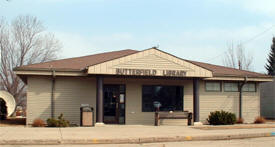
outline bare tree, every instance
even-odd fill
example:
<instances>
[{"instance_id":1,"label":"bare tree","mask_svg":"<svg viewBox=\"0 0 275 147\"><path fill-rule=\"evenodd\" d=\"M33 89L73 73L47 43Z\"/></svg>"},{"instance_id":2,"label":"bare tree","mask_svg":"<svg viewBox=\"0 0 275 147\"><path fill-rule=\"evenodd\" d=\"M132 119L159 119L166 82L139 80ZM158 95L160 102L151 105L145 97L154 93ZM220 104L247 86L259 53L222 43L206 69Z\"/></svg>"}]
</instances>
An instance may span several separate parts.
<instances>
[{"instance_id":1,"label":"bare tree","mask_svg":"<svg viewBox=\"0 0 275 147\"><path fill-rule=\"evenodd\" d=\"M240 43L237 45L235 47L233 43L232 43L228 45L228 49L226 53L224 58L223 59L223 63L225 66L234 68L244 70L252 70L253 56L245 52L245 50L244 46Z\"/></svg>"},{"instance_id":2,"label":"bare tree","mask_svg":"<svg viewBox=\"0 0 275 147\"><path fill-rule=\"evenodd\" d=\"M26 95L25 84L17 77L13 71L14 66L15 67L52 60L57 58L57 55L61 48L60 42L55 38L53 34L46 32L41 22L36 17L30 16L19 16L10 23L6 22L4 18L0 19L0 55L1 59L0 66L0 83L1 89L10 92L15 98L18 105L24 105Z\"/></svg>"}]
</instances>

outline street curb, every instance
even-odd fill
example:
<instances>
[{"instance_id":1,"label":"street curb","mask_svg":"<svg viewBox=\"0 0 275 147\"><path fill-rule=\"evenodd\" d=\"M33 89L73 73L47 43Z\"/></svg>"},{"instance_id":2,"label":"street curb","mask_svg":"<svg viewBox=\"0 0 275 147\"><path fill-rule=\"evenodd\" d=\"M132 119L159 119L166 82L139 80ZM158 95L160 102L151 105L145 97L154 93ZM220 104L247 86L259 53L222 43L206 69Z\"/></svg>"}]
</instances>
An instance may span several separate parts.
<instances>
[{"instance_id":1,"label":"street curb","mask_svg":"<svg viewBox=\"0 0 275 147\"><path fill-rule=\"evenodd\" d=\"M0 145L56 145L61 144L61 140L57 139L21 139L19 140L0 140Z\"/></svg>"},{"instance_id":2,"label":"street curb","mask_svg":"<svg viewBox=\"0 0 275 147\"><path fill-rule=\"evenodd\" d=\"M253 133L245 134L219 135L204 135L182 136L160 137L151 137L129 138L124 138L102 139L44 139L36 139L38 140L33 139L27 140L28 139L20 140L0 140L0 145L49 145L70 144L134 144L149 143L168 142L172 142L193 141L202 141L221 140L242 139L250 138L267 137L275 136L275 132L271 132L267 133Z\"/></svg>"}]
</instances>

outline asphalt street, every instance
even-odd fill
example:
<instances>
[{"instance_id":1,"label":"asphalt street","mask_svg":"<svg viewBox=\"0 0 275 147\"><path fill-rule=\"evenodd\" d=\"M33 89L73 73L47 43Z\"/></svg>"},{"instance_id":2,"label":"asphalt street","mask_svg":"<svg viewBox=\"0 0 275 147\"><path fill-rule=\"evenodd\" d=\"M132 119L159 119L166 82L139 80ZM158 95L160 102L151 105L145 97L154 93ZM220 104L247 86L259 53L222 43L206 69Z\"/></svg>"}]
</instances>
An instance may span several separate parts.
<instances>
[{"instance_id":1,"label":"asphalt street","mask_svg":"<svg viewBox=\"0 0 275 147\"><path fill-rule=\"evenodd\" d=\"M158 143L146 144L116 144L88 145L1 145L1 147L46 147L44 146L51 147L182 147L231 147L261 147L259 146L266 147L275 147L275 137L265 137L261 138L241 139L230 140L212 141L195 141L175 142Z\"/></svg>"}]
</instances>

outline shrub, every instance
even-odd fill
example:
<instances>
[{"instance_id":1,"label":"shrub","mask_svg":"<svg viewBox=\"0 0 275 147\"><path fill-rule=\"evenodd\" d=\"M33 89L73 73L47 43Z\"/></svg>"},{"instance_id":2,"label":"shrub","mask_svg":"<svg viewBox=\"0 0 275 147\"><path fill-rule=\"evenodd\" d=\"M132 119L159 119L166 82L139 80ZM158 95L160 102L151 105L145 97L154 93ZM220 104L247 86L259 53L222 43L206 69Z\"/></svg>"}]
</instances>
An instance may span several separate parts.
<instances>
[{"instance_id":1,"label":"shrub","mask_svg":"<svg viewBox=\"0 0 275 147\"><path fill-rule=\"evenodd\" d=\"M221 110L222 111L218 111L210 112L210 115L208 117L207 121L208 121L210 125L228 125L236 123L236 115L234 113L228 112Z\"/></svg>"},{"instance_id":2,"label":"shrub","mask_svg":"<svg viewBox=\"0 0 275 147\"><path fill-rule=\"evenodd\" d=\"M70 124L69 121L68 121L63 118L63 114L60 114L59 118L58 116L59 126L60 127L69 127Z\"/></svg>"},{"instance_id":3,"label":"shrub","mask_svg":"<svg viewBox=\"0 0 275 147\"><path fill-rule=\"evenodd\" d=\"M58 119L51 118L47 119L47 126L50 127L69 127L70 124L69 121L68 121L63 118L63 114L59 114L61 115L58 117Z\"/></svg>"},{"instance_id":4,"label":"shrub","mask_svg":"<svg viewBox=\"0 0 275 147\"><path fill-rule=\"evenodd\" d=\"M58 121L57 120L53 118L49 118L48 120L47 118L47 126L50 127L58 127Z\"/></svg>"},{"instance_id":5,"label":"shrub","mask_svg":"<svg viewBox=\"0 0 275 147\"><path fill-rule=\"evenodd\" d=\"M34 120L32 124L32 127L44 127L45 125L45 123L42 119L38 118Z\"/></svg>"},{"instance_id":6,"label":"shrub","mask_svg":"<svg viewBox=\"0 0 275 147\"><path fill-rule=\"evenodd\" d=\"M258 116L257 118L256 116L254 123L257 124L261 124L266 122L266 119L260 116Z\"/></svg>"},{"instance_id":7,"label":"shrub","mask_svg":"<svg viewBox=\"0 0 275 147\"><path fill-rule=\"evenodd\" d=\"M244 123L244 119L242 118L238 118L236 122L238 124L243 124Z\"/></svg>"}]
</instances>

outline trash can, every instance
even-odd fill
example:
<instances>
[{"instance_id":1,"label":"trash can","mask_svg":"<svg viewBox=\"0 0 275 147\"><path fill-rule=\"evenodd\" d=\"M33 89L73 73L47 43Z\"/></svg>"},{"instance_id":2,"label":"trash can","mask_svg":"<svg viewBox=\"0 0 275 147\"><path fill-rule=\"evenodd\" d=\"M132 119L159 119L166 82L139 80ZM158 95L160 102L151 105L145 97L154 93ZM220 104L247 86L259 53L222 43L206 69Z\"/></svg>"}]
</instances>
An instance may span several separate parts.
<instances>
[{"instance_id":1,"label":"trash can","mask_svg":"<svg viewBox=\"0 0 275 147\"><path fill-rule=\"evenodd\" d=\"M80 126L86 126L86 127L90 126L94 126L94 112L92 106L91 108L89 104L81 104L80 111Z\"/></svg>"}]
</instances>

